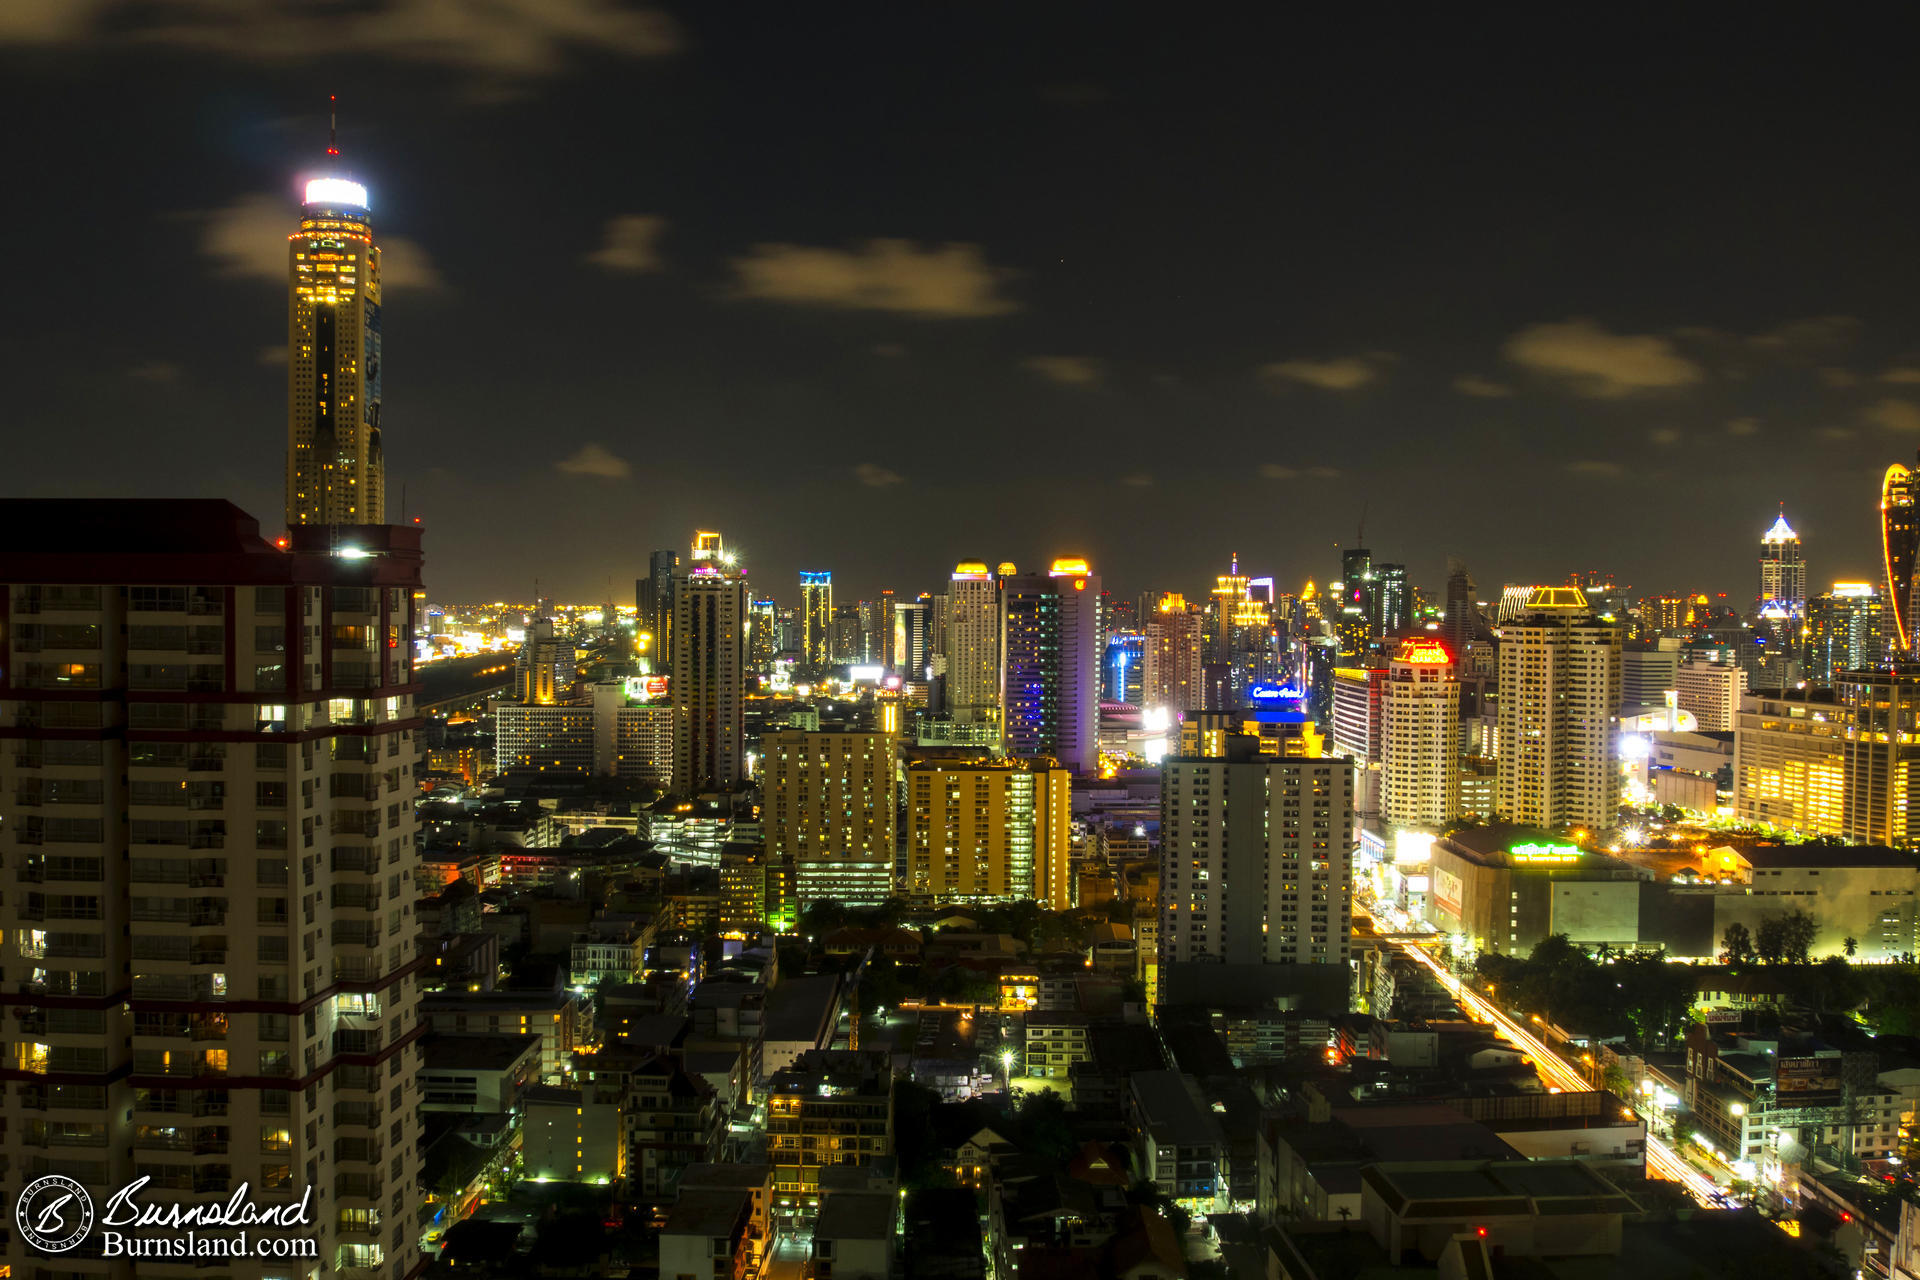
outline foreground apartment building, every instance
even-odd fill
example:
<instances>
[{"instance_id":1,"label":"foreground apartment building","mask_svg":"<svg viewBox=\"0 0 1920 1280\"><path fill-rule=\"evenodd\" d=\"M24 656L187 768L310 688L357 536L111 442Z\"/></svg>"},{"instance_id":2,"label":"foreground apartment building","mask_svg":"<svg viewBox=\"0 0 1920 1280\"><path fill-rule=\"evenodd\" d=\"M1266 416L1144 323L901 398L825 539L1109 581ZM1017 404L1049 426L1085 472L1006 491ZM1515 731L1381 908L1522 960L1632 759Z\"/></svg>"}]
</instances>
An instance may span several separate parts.
<instances>
[{"instance_id":1,"label":"foreground apartment building","mask_svg":"<svg viewBox=\"0 0 1920 1280\"><path fill-rule=\"evenodd\" d=\"M0 1186L10 1207L31 1180L55 1172L81 1182L96 1204L143 1176L148 1204L225 1202L243 1182L256 1206L310 1198L311 1227L279 1234L313 1240L312 1258L138 1261L139 1275L402 1279L418 1269L418 1154L414 775L421 750L411 658L421 533L410 526L305 526L269 542L251 517L223 501L0 501L0 1001L9 1006L1 1021ZM40 1257L12 1230L0 1260L13 1278L132 1277L135 1262L101 1257L100 1230L66 1255Z\"/></svg>"}]
</instances>

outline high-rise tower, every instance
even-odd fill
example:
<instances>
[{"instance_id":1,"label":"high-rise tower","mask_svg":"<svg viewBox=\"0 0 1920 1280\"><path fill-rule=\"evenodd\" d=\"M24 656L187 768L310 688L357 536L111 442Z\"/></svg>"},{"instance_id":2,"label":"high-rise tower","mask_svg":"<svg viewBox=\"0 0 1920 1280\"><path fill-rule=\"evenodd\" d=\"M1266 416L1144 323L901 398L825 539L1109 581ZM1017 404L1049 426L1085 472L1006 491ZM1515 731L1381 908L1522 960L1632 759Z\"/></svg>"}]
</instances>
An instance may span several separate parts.
<instances>
[{"instance_id":1,"label":"high-rise tower","mask_svg":"<svg viewBox=\"0 0 1920 1280\"><path fill-rule=\"evenodd\" d=\"M801 571L799 577L802 599L802 648L804 663L815 672L824 672L836 659L832 636L833 598L831 571Z\"/></svg>"},{"instance_id":2,"label":"high-rise tower","mask_svg":"<svg viewBox=\"0 0 1920 1280\"><path fill-rule=\"evenodd\" d=\"M116 1191L136 1184L144 1209L197 1213L236 1194L256 1214L307 1212L300 1232L249 1231L253 1244L311 1242L321 1263L221 1253L220 1273L241 1280L326 1274L337 1280L414 1275L421 1264L413 1215L421 1169L421 1043L415 795L424 746L412 659L422 567L419 527L294 528L283 546L264 538L258 521L223 501L0 501L0 598L8 609L0 722L0 847L6 863L0 926L7 949L0 1045L10 1078L0 1105L0 1180L11 1203L34 1178L59 1173L82 1187L104 1216ZM99 1280L193 1272L191 1258L101 1258L98 1232L67 1258L45 1257L16 1229L0 1246L0 1271L23 1278L44 1269ZM195 1245L221 1247L235 1237L203 1224Z\"/></svg>"},{"instance_id":3,"label":"high-rise tower","mask_svg":"<svg viewBox=\"0 0 1920 1280\"><path fill-rule=\"evenodd\" d=\"M371 233L366 187L343 178L325 175L306 183L299 228L289 239L288 386L288 445L286 463L286 519L288 526L376 524L384 523L384 465L381 432L381 308L380 255Z\"/></svg>"},{"instance_id":4,"label":"high-rise tower","mask_svg":"<svg viewBox=\"0 0 1920 1280\"><path fill-rule=\"evenodd\" d=\"M1535 587L1524 610L1505 626L1498 652L1499 812L1511 821L1544 826L1610 827L1618 820L1620 777L1614 718L1620 699L1622 665L1619 629L1594 615L1582 591L1572 587Z\"/></svg>"},{"instance_id":5,"label":"high-rise tower","mask_svg":"<svg viewBox=\"0 0 1920 1280\"><path fill-rule=\"evenodd\" d=\"M1100 581L1081 559L1060 559L1045 573L1012 574L1004 581L1001 682L1004 719L1002 738L1009 754L1025 757L1051 756L1079 774L1098 771L1098 741L1100 625L1099 618Z\"/></svg>"},{"instance_id":6,"label":"high-rise tower","mask_svg":"<svg viewBox=\"0 0 1920 1280\"><path fill-rule=\"evenodd\" d=\"M1180 711L1197 710L1203 706L1202 659L1202 614L1176 593L1162 595L1147 621L1143 665L1143 697L1145 705Z\"/></svg>"},{"instance_id":7,"label":"high-rise tower","mask_svg":"<svg viewBox=\"0 0 1920 1280\"><path fill-rule=\"evenodd\" d=\"M984 561L964 561L955 566L949 588L949 616L947 634L947 696L955 721L963 723L991 723L997 721L1000 702L999 680L1001 575L992 574Z\"/></svg>"},{"instance_id":8,"label":"high-rise tower","mask_svg":"<svg viewBox=\"0 0 1920 1280\"><path fill-rule=\"evenodd\" d=\"M674 776L676 789L686 794L732 790L744 778L744 652L749 603L748 582L721 548L719 534L696 533L692 568L675 579L670 695L677 710Z\"/></svg>"},{"instance_id":9,"label":"high-rise tower","mask_svg":"<svg viewBox=\"0 0 1920 1280\"><path fill-rule=\"evenodd\" d=\"M1382 697L1382 817L1394 826L1441 826L1459 816L1459 683L1452 657L1443 644L1425 637L1405 639L1391 663Z\"/></svg>"},{"instance_id":10,"label":"high-rise tower","mask_svg":"<svg viewBox=\"0 0 1920 1280\"><path fill-rule=\"evenodd\" d=\"M1913 603L1916 561L1920 558L1920 487L1916 485L1914 471L1896 462L1884 474L1881 502L1881 520L1888 609L1895 621L1894 641L1899 657L1904 658L1913 653L1916 617Z\"/></svg>"},{"instance_id":11,"label":"high-rise tower","mask_svg":"<svg viewBox=\"0 0 1920 1280\"><path fill-rule=\"evenodd\" d=\"M1783 617L1798 618L1804 617L1806 602L1806 570L1800 537L1786 521L1783 509L1774 524L1762 537L1758 601L1763 616L1776 609Z\"/></svg>"}]
</instances>

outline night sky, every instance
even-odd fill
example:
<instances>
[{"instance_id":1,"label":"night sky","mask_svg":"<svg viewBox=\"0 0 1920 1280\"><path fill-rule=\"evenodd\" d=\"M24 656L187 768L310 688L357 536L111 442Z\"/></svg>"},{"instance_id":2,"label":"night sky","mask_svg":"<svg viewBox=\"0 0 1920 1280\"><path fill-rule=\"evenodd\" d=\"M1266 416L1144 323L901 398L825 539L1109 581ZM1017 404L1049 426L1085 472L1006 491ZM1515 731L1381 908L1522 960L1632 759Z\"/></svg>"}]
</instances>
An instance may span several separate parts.
<instances>
[{"instance_id":1,"label":"night sky","mask_svg":"<svg viewBox=\"0 0 1920 1280\"><path fill-rule=\"evenodd\" d=\"M276 5L259 0L9 0L0 6L0 86L7 108L9 297L0 320L8 494L224 496L275 524L283 511L285 239L297 220L296 183L323 159L326 94L340 95L345 168L369 186L386 259L385 418L391 511L425 519L435 600L611 595L628 603L647 551L716 527L744 551L757 591L793 601L798 567L834 569L840 598L934 588L960 557L1028 563L1085 553L1115 591L1204 590L1229 553L1288 584L1330 576L1364 512L1369 546L1437 591L1448 553L1465 558L1483 593L1597 567L1645 591L1707 589L1751 601L1758 541L1780 503L1807 541L1812 584L1875 576L1878 473L1920 443L1920 364L1910 52L1904 39L1839 20L1776 28L1726 8L1698 27L1547 21L1382 7L1332 18L1290 5L1264 26L1178 7L707 5L663 12L591 0L452 0Z\"/></svg>"}]
</instances>

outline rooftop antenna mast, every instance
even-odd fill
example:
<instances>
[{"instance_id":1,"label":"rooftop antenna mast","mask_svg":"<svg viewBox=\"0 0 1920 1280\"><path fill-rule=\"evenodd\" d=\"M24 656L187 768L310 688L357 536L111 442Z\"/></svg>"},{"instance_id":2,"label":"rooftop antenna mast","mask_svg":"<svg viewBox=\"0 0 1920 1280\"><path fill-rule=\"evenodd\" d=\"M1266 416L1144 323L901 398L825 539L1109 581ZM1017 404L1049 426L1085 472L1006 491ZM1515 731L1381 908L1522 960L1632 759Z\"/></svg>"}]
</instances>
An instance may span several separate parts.
<instances>
[{"instance_id":1,"label":"rooftop antenna mast","mask_svg":"<svg viewBox=\"0 0 1920 1280\"><path fill-rule=\"evenodd\" d=\"M1364 549L1366 545L1364 534L1365 522L1367 511L1367 501L1364 499L1358 523L1356 549Z\"/></svg>"},{"instance_id":2,"label":"rooftop antenna mast","mask_svg":"<svg viewBox=\"0 0 1920 1280\"><path fill-rule=\"evenodd\" d=\"M338 157L340 153L337 146L337 95L329 95L329 138L327 150L327 154L332 157Z\"/></svg>"}]
</instances>

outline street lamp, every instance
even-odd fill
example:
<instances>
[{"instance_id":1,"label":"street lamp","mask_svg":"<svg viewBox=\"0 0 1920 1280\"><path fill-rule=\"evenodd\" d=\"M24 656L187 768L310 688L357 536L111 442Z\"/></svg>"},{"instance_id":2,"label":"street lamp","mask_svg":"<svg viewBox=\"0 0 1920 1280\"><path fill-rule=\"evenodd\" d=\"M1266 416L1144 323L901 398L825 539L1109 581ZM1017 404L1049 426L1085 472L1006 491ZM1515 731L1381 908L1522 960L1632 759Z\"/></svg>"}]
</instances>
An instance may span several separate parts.
<instances>
[{"instance_id":1,"label":"street lamp","mask_svg":"<svg viewBox=\"0 0 1920 1280\"><path fill-rule=\"evenodd\" d=\"M1000 1058L1007 1086L1010 1091L1011 1085L1011 1070L1016 1056L1014 1051L1010 1048L1001 1051Z\"/></svg>"}]
</instances>

